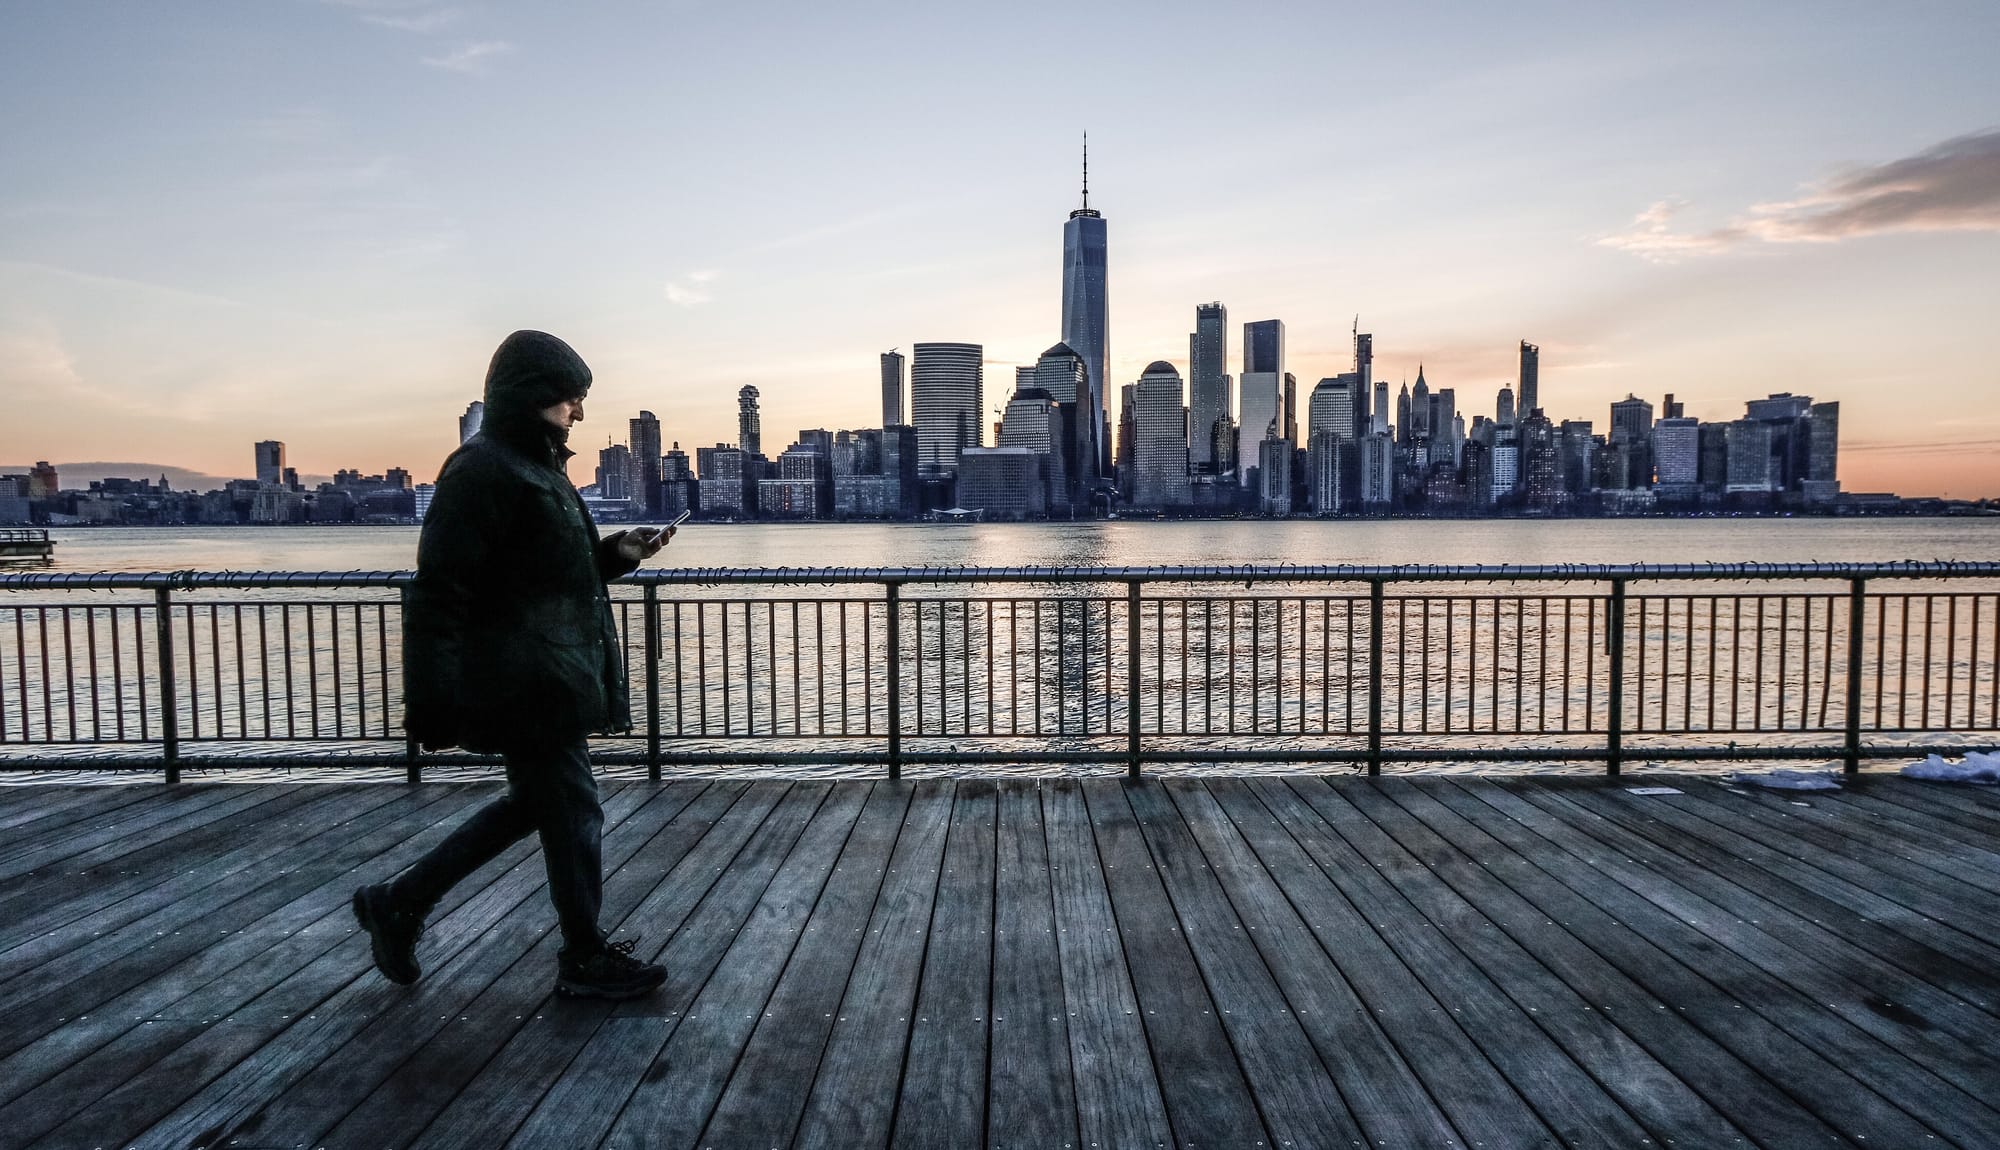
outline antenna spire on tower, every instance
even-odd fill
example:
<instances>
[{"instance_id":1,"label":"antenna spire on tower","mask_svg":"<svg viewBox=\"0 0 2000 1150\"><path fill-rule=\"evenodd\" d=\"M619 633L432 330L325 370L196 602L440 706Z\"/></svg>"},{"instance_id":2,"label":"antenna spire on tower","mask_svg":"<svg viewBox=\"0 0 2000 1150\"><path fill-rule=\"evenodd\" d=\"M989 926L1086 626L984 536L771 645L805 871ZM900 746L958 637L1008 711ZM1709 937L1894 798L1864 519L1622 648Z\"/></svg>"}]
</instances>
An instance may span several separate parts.
<instances>
[{"instance_id":1,"label":"antenna spire on tower","mask_svg":"<svg viewBox=\"0 0 2000 1150\"><path fill-rule=\"evenodd\" d=\"M1082 171L1083 177L1082 190L1083 200L1082 204L1083 208L1088 209L1088 135L1087 130L1083 132L1083 167Z\"/></svg>"}]
</instances>

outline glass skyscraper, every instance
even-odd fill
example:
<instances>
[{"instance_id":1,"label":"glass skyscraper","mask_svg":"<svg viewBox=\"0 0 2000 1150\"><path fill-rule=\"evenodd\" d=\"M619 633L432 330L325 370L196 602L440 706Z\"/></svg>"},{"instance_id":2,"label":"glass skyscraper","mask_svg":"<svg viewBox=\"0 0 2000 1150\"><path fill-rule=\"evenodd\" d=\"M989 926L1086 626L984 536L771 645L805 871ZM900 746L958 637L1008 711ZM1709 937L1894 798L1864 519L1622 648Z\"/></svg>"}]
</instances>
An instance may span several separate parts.
<instances>
[{"instance_id":1,"label":"glass skyscraper","mask_svg":"<svg viewBox=\"0 0 2000 1150\"><path fill-rule=\"evenodd\" d=\"M1286 431L1283 390L1284 366L1284 325L1280 320L1266 320L1244 324L1243 370L1240 380L1240 419L1238 427L1238 458L1240 462L1240 482L1247 487L1252 481L1251 471L1259 462L1259 446L1270 434L1283 439Z\"/></svg>"},{"instance_id":2,"label":"glass skyscraper","mask_svg":"<svg viewBox=\"0 0 2000 1150\"><path fill-rule=\"evenodd\" d=\"M914 344L911 368L911 415L916 430L920 464L947 471L954 470L964 449L981 446L981 415L983 404L982 344L934 342Z\"/></svg>"},{"instance_id":3,"label":"glass skyscraper","mask_svg":"<svg viewBox=\"0 0 2000 1150\"><path fill-rule=\"evenodd\" d=\"M1196 310L1196 329L1190 337L1190 469L1195 474L1213 474L1216 470L1213 435L1215 425L1221 418L1234 416L1231 378L1227 373L1227 310L1219 301L1198 306Z\"/></svg>"},{"instance_id":4,"label":"glass skyscraper","mask_svg":"<svg viewBox=\"0 0 2000 1150\"><path fill-rule=\"evenodd\" d=\"M1107 225L1100 213L1088 207L1087 150L1085 152L1083 206L1071 212L1064 228L1061 341L1081 356L1085 366L1089 391L1086 409L1088 431L1094 449L1083 462L1088 471L1081 477L1087 486L1109 469L1105 398L1108 364Z\"/></svg>"},{"instance_id":5,"label":"glass skyscraper","mask_svg":"<svg viewBox=\"0 0 2000 1150\"><path fill-rule=\"evenodd\" d=\"M881 372L883 423L884 427L903 425L906 421L903 395L904 357L896 351L892 350L880 355Z\"/></svg>"}]
</instances>

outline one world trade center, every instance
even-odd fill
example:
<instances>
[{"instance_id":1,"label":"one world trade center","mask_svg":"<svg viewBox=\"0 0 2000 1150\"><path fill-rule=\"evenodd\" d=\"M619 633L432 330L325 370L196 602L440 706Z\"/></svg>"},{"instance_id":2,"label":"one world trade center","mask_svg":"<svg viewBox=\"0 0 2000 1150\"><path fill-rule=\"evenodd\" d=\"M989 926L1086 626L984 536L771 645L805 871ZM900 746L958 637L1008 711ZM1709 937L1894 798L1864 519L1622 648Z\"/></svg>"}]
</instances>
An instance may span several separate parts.
<instances>
[{"instance_id":1,"label":"one world trade center","mask_svg":"<svg viewBox=\"0 0 2000 1150\"><path fill-rule=\"evenodd\" d=\"M1061 340L1085 362L1089 394L1087 417L1078 419L1079 431L1088 434L1088 449L1079 451L1080 463L1086 470L1079 486L1089 489L1110 470L1109 444L1106 434L1107 319L1106 220L1088 205L1087 133L1084 146L1083 206L1071 212L1064 228Z\"/></svg>"}]
</instances>

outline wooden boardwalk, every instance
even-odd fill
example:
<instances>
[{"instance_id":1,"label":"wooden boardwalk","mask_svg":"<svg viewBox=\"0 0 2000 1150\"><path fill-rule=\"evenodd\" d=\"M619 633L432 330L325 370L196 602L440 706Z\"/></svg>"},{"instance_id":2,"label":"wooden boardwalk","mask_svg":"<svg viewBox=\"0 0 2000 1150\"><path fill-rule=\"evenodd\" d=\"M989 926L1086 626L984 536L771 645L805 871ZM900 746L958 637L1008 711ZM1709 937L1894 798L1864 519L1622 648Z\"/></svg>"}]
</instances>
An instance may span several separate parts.
<instances>
[{"instance_id":1,"label":"wooden boardwalk","mask_svg":"<svg viewBox=\"0 0 2000 1150\"><path fill-rule=\"evenodd\" d=\"M539 856L524 844L450 895L422 941L423 981L401 989L376 976L347 910L348 894L432 844L493 787L307 784L0 788L0 1147L1184 1147L2000 1147L2000 795L1875 777L1837 796L1749 794L1686 775L1622 781L1429 777L1156 781L685 782L607 786L606 916L671 970L659 996L617 1005L552 1000L554 938ZM1680 786L1681 795L1632 795L1639 783Z\"/></svg>"}]
</instances>

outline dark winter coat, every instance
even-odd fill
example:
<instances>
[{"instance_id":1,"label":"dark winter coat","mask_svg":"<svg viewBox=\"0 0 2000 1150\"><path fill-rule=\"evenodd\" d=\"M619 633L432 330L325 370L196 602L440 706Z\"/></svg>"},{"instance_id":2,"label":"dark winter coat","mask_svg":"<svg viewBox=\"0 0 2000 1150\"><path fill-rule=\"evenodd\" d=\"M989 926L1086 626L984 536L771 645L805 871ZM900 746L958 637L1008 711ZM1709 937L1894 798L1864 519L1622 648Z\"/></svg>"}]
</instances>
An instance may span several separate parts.
<instances>
[{"instance_id":1,"label":"dark winter coat","mask_svg":"<svg viewBox=\"0 0 2000 1150\"><path fill-rule=\"evenodd\" d=\"M590 371L564 342L539 332L516 332L496 352L486 381L483 429L448 458L439 475L419 542L418 567L404 615L406 730L421 743L492 752L573 739L591 732L627 730L631 727L623 659L605 584L636 566L617 554L618 535L602 538L564 468L566 434L540 416L541 409L587 391Z\"/></svg>"}]
</instances>

